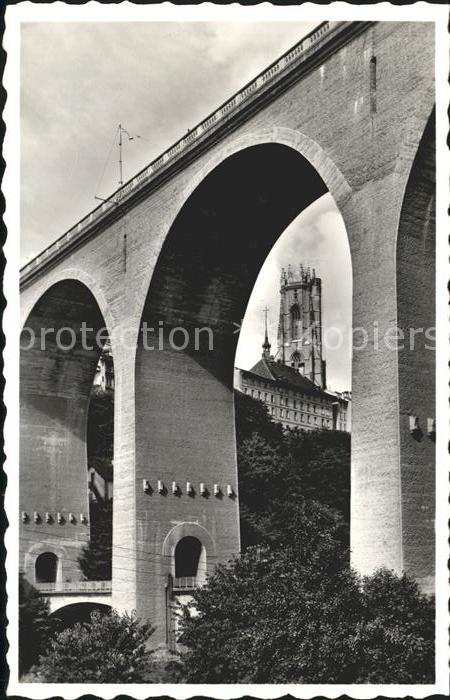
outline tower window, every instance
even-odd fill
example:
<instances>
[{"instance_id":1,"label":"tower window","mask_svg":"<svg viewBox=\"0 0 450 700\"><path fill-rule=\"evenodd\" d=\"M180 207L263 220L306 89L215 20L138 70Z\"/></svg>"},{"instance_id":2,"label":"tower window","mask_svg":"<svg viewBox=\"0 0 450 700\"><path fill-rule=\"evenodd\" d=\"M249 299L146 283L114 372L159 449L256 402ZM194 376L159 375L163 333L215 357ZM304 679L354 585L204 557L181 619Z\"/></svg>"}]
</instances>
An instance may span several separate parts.
<instances>
[{"instance_id":1,"label":"tower window","mask_svg":"<svg viewBox=\"0 0 450 700\"><path fill-rule=\"evenodd\" d=\"M301 361L301 357L299 352L295 351L291 356L291 366L297 369L300 367Z\"/></svg>"}]
</instances>

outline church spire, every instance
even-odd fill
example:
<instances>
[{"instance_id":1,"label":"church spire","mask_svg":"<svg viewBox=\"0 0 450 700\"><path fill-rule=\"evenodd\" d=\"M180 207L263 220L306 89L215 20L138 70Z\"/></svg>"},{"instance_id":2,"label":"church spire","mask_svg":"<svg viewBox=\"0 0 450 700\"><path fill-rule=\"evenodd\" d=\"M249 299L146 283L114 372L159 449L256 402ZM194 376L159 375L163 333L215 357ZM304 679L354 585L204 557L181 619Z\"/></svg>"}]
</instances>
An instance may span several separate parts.
<instances>
[{"instance_id":1,"label":"church spire","mask_svg":"<svg viewBox=\"0 0 450 700\"><path fill-rule=\"evenodd\" d=\"M271 345L268 338L267 316L268 312L268 308L266 306L264 310L265 316L265 337L263 345L262 344L263 351L262 355L263 359L270 359L271 355L270 351L271 349Z\"/></svg>"}]
</instances>

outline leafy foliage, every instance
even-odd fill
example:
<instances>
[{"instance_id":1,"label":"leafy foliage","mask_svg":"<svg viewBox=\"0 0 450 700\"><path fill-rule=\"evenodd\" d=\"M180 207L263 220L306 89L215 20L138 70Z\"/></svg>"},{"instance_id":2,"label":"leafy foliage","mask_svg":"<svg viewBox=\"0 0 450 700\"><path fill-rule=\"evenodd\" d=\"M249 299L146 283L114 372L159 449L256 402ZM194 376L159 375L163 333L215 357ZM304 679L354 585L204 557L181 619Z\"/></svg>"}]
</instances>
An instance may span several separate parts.
<instances>
[{"instance_id":1,"label":"leafy foliage","mask_svg":"<svg viewBox=\"0 0 450 700\"><path fill-rule=\"evenodd\" d=\"M415 584L384 570L362 581L349 567L340 542L337 538L335 515L322 506L304 501L299 509L286 545L251 547L240 557L229 564L218 567L204 588L195 591L193 603L183 610L181 643L187 648L183 658L186 682L273 683L293 682L302 683L416 683L431 682L433 678L433 606L429 599L420 595Z\"/></svg>"},{"instance_id":2,"label":"leafy foliage","mask_svg":"<svg viewBox=\"0 0 450 700\"><path fill-rule=\"evenodd\" d=\"M283 437L283 431L281 425L272 420L264 403L245 394L236 390L234 393L235 413L236 437L238 445L241 444L255 433L257 433L271 444L281 444Z\"/></svg>"},{"instance_id":3,"label":"leafy foliage","mask_svg":"<svg viewBox=\"0 0 450 700\"><path fill-rule=\"evenodd\" d=\"M87 428L87 451L88 467L98 468L99 466L103 473L106 470L110 470L112 475L113 444L114 426L114 392L97 390L92 393L89 405Z\"/></svg>"},{"instance_id":4,"label":"leafy foliage","mask_svg":"<svg viewBox=\"0 0 450 700\"><path fill-rule=\"evenodd\" d=\"M362 590L363 618L359 624L354 635L355 641L363 650L363 665L356 682L385 683L429 683L433 681L434 673L434 626L435 622L433 598L420 594L417 583L404 575L400 577L386 570L380 570L372 576L364 578Z\"/></svg>"},{"instance_id":5,"label":"leafy foliage","mask_svg":"<svg viewBox=\"0 0 450 700\"><path fill-rule=\"evenodd\" d=\"M235 398L238 466L240 495L241 538L243 548L252 545L271 542L284 536L287 512L295 511L299 499L304 498L315 500L336 510L344 518L338 535L346 546L349 540L350 464L350 436L346 433L327 431L282 431L280 426L272 421L263 403L236 391Z\"/></svg>"},{"instance_id":6,"label":"leafy foliage","mask_svg":"<svg viewBox=\"0 0 450 700\"><path fill-rule=\"evenodd\" d=\"M147 648L147 642L154 630L150 624L139 622L135 616L127 613L120 615L114 611L106 615L94 611L89 623L80 623L58 634L50 644L48 652L40 658L40 672L45 682L59 682L80 683L84 682L107 683L123 683L142 682L151 667L151 652Z\"/></svg>"},{"instance_id":7,"label":"leafy foliage","mask_svg":"<svg viewBox=\"0 0 450 700\"><path fill-rule=\"evenodd\" d=\"M87 546L83 550L81 555L78 560L82 572L87 580L111 580L112 570L112 518L113 508L112 501L90 501L90 540Z\"/></svg>"},{"instance_id":8,"label":"leafy foliage","mask_svg":"<svg viewBox=\"0 0 450 700\"><path fill-rule=\"evenodd\" d=\"M186 648L183 663L186 682L321 683L424 683L433 681L434 633L433 600L420 594L416 584L409 579L384 570L362 580L349 566L348 547L350 479L350 437L347 433L283 431L272 422L263 404L249 397L236 394L236 414L242 539L245 553L228 564L217 568L204 588L195 591L192 604L183 609L181 643Z\"/></svg>"},{"instance_id":9,"label":"leafy foliage","mask_svg":"<svg viewBox=\"0 0 450 700\"><path fill-rule=\"evenodd\" d=\"M23 574L19 574L19 671L20 675L29 670L37 660L39 655L43 650L49 636L55 629L55 622L49 618L49 604L47 599L39 595L38 591L27 581Z\"/></svg>"}]
</instances>

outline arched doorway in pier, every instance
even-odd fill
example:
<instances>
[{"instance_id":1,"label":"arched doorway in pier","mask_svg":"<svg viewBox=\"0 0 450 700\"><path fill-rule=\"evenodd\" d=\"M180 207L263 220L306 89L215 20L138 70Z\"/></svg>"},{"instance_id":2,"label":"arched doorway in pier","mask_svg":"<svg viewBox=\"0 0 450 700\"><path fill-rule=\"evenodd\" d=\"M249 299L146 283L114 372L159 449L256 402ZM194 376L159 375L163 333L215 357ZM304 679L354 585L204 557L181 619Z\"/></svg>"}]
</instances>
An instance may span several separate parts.
<instances>
[{"instance_id":1,"label":"arched doorway in pier","mask_svg":"<svg viewBox=\"0 0 450 700\"><path fill-rule=\"evenodd\" d=\"M35 564L35 579L36 583L54 583L57 581L58 573L58 558L53 552L44 552L37 557Z\"/></svg>"}]
</instances>

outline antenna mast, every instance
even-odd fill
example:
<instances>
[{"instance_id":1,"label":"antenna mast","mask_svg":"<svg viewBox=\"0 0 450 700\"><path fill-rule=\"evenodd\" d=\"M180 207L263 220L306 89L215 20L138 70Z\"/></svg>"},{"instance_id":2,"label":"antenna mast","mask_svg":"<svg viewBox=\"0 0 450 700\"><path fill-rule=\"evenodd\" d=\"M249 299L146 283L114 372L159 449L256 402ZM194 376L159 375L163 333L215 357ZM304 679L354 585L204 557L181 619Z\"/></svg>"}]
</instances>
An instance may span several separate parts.
<instances>
[{"instance_id":1,"label":"antenna mast","mask_svg":"<svg viewBox=\"0 0 450 700\"><path fill-rule=\"evenodd\" d=\"M122 161L122 126L123 125L119 124L119 144L118 142L119 150L119 186L123 186L123 182Z\"/></svg>"}]
</instances>

